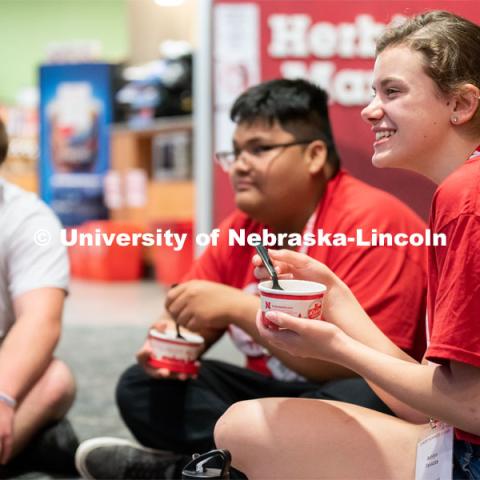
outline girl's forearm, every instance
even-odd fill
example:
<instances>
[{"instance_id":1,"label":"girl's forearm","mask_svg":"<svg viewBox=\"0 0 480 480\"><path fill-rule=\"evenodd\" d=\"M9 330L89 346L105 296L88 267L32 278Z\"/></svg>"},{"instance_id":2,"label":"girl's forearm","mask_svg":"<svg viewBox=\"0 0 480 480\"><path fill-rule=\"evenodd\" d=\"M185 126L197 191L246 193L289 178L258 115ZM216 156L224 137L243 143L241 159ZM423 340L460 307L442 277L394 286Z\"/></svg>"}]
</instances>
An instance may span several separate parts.
<instances>
[{"instance_id":1,"label":"girl's forearm","mask_svg":"<svg viewBox=\"0 0 480 480\"><path fill-rule=\"evenodd\" d=\"M357 341L342 334L341 345L339 352L339 363L355 371L387 394L384 399L387 403L400 417L415 423L423 422L430 416L444 421L457 427L476 434L480 434L480 376L475 369L460 366L453 372L448 366L432 365L424 365L403 360L384 353L379 352Z\"/></svg>"}]
</instances>

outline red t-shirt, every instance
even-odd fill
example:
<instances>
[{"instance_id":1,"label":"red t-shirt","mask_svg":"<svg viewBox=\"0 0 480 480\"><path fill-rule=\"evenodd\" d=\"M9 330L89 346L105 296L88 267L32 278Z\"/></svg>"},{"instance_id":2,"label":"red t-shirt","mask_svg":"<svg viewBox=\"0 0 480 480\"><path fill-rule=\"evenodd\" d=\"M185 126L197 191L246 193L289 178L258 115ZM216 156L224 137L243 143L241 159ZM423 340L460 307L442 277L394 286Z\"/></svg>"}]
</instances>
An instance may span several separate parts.
<instances>
[{"instance_id":1,"label":"red t-shirt","mask_svg":"<svg viewBox=\"0 0 480 480\"><path fill-rule=\"evenodd\" d=\"M428 312L430 339L426 358L434 362L444 364L451 360L472 365L480 368L480 155L468 160L442 183L435 193L432 206L430 224L432 232L445 233L448 245L428 249ZM480 437L457 430L457 438L475 443L480 444Z\"/></svg>"},{"instance_id":2,"label":"red t-shirt","mask_svg":"<svg viewBox=\"0 0 480 480\"><path fill-rule=\"evenodd\" d=\"M426 248L409 246L373 247L358 246L353 243L346 246L312 246L308 248L307 254L324 263L336 273L351 289L368 314L389 338L417 359L421 359L426 346L425 334ZM425 223L404 204L390 194L369 186L341 170L327 185L326 190L320 202L312 232L316 235L319 228L325 233L343 233L348 237L355 236L357 229L363 228L364 238L374 229L380 233L425 233ZM260 233L265 227L237 210L221 224L218 246L207 248L183 280L202 279L223 283L255 294L257 282L253 274L252 257L255 252L254 247L228 246L228 229L245 229L247 234L255 232ZM291 378L285 371L267 357L264 350L254 343L251 338L238 328L231 327L230 332L236 345L250 358L249 367L266 373L271 372L277 378Z\"/></svg>"}]
</instances>

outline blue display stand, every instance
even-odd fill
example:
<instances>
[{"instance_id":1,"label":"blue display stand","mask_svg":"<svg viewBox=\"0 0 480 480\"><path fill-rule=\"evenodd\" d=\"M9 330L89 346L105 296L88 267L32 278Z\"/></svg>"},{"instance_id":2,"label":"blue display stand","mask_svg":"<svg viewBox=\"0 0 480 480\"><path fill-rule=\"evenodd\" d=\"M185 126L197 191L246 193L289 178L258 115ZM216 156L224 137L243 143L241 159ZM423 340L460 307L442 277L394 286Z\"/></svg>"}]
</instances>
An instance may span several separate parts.
<instances>
[{"instance_id":1,"label":"blue display stand","mask_svg":"<svg viewBox=\"0 0 480 480\"><path fill-rule=\"evenodd\" d=\"M51 206L65 226L77 225L89 220L107 218L107 212L103 199L103 178L109 167L110 146L109 131L113 118L113 85L116 66L108 64L86 64L45 65L40 67L40 188L42 199Z\"/></svg>"}]
</instances>

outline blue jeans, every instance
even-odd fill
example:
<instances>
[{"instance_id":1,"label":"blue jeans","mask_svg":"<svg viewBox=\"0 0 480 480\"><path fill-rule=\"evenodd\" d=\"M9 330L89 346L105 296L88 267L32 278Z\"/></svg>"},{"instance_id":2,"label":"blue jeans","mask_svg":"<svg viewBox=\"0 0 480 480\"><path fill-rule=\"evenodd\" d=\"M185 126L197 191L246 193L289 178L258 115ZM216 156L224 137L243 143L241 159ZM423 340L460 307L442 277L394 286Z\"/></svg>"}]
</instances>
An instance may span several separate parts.
<instances>
[{"instance_id":1,"label":"blue jeans","mask_svg":"<svg viewBox=\"0 0 480 480\"><path fill-rule=\"evenodd\" d=\"M454 463L453 480L480 480L480 446L459 440L454 440Z\"/></svg>"}]
</instances>

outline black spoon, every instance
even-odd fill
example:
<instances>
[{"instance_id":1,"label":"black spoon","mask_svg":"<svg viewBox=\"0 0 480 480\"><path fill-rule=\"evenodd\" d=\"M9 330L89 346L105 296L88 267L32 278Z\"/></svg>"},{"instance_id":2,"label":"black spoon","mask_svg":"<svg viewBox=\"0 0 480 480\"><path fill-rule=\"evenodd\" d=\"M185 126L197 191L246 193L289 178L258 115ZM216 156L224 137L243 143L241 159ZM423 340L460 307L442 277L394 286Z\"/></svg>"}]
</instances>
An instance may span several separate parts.
<instances>
[{"instance_id":1,"label":"black spoon","mask_svg":"<svg viewBox=\"0 0 480 480\"><path fill-rule=\"evenodd\" d=\"M177 338L184 340L186 340L186 339L180 332L180 327L178 323L176 322L175 321L176 331Z\"/></svg>"},{"instance_id":2,"label":"black spoon","mask_svg":"<svg viewBox=\"0 0 480 480\"><path fill-rule=\"evenodd\" d=\"M263 245L259 244L255 246L258 253L261 258L263 263L266 268L272 279L272 288L278 290L282 290L284 289L280 286L277 273L269 256L266 248Z\"/></svg>"},{"instance_id":3,"label":"black spoon","mask_svg":"<svg viewBox=\"0 0 480 480\"><path fill-rule=\"evenodd\" d=\"M187 340L186 339L180 332L180 327L176 320L175 322L176 332L177 339L178 338L183 340ZM169 287L172 288L173 288L177 286L179 284L173 284Z\"/></svg>"}]
</instances>

